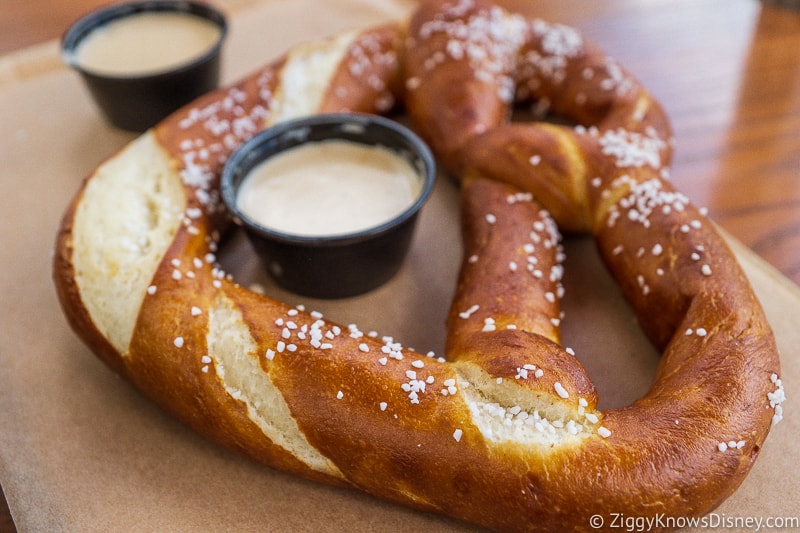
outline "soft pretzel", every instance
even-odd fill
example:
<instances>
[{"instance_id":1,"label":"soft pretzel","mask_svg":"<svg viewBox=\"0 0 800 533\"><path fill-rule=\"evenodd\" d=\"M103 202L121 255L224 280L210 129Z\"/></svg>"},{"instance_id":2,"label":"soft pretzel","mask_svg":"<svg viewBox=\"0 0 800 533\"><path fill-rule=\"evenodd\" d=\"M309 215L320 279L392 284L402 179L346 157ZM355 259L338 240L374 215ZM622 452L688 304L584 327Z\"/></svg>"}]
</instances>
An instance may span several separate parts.
<instances>
[{"instance_id":1,"label":"soft pretzel","mask_svg":"<svg viewBox=\"0 0 800 533\"><path fill-rule=\"evenodd\" d=\"M54 276L61 304L73 328L106 363L177 418L206 437L269 466L322 482L354 488L384 499L504 531L590 530L592 515L689 517L706 514L732 494L752 467L771 425L781 419L782 388L777 348L765 316L735 258L710 221L666 180L672 140L665 112L629 74L570 28L520 16L476 0L424 4L407 23L345 34L300 47L233 86L214 92L181 110L104 162L84 183L64 217L56 245ZM444 166L461 184L465 255L450 313L445 355L420 355L388 337L381 339L239 286L217 264L215 255L226 216L219 200L219 171L232 150L257 131L288 117L332 111L386 112L401 102ZM560 345L562 251L558 227L594 234L601 255L663 357L650 391L629 407L599 411L594 386L575 356ZM513 105L526 100L564 116L577 126L510 121Z\"/></svg>"}]
</instances>

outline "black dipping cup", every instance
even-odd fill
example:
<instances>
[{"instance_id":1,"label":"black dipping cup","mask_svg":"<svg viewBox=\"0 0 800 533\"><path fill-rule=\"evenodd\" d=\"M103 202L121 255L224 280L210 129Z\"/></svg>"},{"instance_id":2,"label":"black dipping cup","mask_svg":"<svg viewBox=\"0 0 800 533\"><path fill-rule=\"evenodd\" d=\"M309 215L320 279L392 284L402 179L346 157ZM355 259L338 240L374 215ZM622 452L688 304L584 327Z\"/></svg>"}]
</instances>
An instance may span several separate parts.
<instances>
[{"instance_id":1,"label":"black dipping cup","mask_svg":"<svg viewBox=\"0 0 800 533\"><path fill-rule=\"evenodd\" d=\"M244 228L251 244L278 285L299 295L327 299L351 297L370 291L389 281L399 270L410 247L418 213L432 192L436 173L434 159L427 145L415 134L397 122L379 116L355 114L327 114L280 123L254 136L234 153L224 167L221 184L223 199L237 223ZM409 161L417 171L421 185L419 194L413 204L397 217L375 227L349 234L329 236L300 236L279 232L261 225L246 216L236 207L239 185L253 168L271 156L302 144L326 140L343 140L387 148Z\"/></svg>"},{"instance_id":2,"label":"black dipping cup","mask_svg":"<svg viewBox=\"0 0 800 533\"><path fill-rule=\"evenodd\" d=\"M220 11L205 3L181 0L146 0L116 4L90 12L72 25L62 37L61 48L64 62L80 74L97 104L110 123L120 128L135 132L142 132L153 126L174 111L200 96L218 87L220 75L220 58L222 45L227 33L227 20ZM187 63L168 70L138 75L111 75L93 72L82 67L76 60L76 50L81 41L94 30L110 22L125 17L146 12L171 12L191 14L213 22L220 28L220 38L211 49Z\"/></svg>"}]
</instances>

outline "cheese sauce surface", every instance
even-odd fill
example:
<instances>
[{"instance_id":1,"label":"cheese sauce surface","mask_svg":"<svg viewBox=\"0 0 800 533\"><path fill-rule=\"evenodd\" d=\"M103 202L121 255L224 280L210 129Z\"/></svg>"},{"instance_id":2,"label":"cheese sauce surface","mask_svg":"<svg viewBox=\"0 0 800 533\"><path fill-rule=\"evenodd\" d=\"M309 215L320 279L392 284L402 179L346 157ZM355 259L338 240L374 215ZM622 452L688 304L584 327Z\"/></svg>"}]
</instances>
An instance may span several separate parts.
<instances>
[{"instance_id":1,"label":"cheese sauce surface","mask_svg":"<svg viewBox=\"0 0 800 533\"><path fill-rule=\"evenodd\" d=\"M265 227L285 233L302 236L326 236L353 233L380 225L399 215L414 203L420 193L422 180L410 162L386 148L347 141L332 140L301 145L271 157L253 168L244 179L237 195L237 205L245 215Z\"/></svg>"},{"instance_id":2,"label":"cheese sauce surface","mask_svg":"<svg viewBox=\"0 0 800 533\"><path fill-rule=\"evenodd\" d=\"M149 12L131 15L114 20L90 32L80 43L75 52L76 63L83 69L100 74L117 75L134 75L160 72L188 63L212 49L219 40L222 32L218 25L201 17L186 13L166 12Z\"/></svg>"}]
</instances>

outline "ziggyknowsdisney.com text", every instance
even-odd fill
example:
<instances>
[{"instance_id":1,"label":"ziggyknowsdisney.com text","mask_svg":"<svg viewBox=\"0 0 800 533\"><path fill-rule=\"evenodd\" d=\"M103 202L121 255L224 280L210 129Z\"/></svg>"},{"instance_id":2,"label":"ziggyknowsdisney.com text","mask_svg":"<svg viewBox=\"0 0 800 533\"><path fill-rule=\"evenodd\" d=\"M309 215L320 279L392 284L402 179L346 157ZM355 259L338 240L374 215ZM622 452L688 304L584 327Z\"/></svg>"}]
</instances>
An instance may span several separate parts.
<instances>
[{"instance_id":1,"label":"ziggyknowsdisney.com text","mask_svg":"<svg viewBox=\"0 0 800 533\"><path fill-rule=\"evenodd\" d=\"M668 528L733 529L747 530L755 532L778 529L800 529L800 517L773 517L733 516L717 513L711 513L702 517L678 517L661 514L650 516L629 516L622 513L610 513L606 516L600 515L593 515L589 521L591 527L597 529L603 528L616 529L632 532L643 532Z\"/></svg>"}]
</instances>

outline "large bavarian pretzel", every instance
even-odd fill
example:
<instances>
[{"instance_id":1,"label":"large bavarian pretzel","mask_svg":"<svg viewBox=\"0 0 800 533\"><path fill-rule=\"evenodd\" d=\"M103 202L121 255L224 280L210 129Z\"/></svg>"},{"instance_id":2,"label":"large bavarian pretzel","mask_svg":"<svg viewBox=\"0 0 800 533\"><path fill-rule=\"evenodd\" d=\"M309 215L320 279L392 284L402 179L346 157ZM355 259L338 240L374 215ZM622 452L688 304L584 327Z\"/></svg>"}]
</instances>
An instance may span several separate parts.
<instances>
[{"instance_id":1,"label":"large bavarian pretzel","mask_svg":"<svg viewBox=\"0 0 800 533\"><path fill-rule=\"evenodd\" d=\"M567 27L529 19L477 1L425 4L407 24L351 33L301 47L237 84L200 99L131 143L90 175L66 214L57 240L54 273L60 299L72 326L103 360L161 406L204 436L272 467L323 482L355 488L385 499L505 531L591 529L591 515L699 516L716 507L736 489L754 463L771 424L780 420L783 396L776 345L764 314L737 262L708 219L665 180L672 135L662 109L629 74ZM440 358L417 354L388 339L382 340L242 288L221 271L214 257L225 215L219 202L218 173L231 151L256 131L291 116L341 110L385 112L399 100L462 188L465 257L448 321L447 354ZM559 345L562 252L556 226L593 233L602 256L663 357L649 393L628 407L599 412L594 387L573 355ZM508 122L514 100L529 100L569 118L580 126Z\"/></svg>"}]
</instances>

